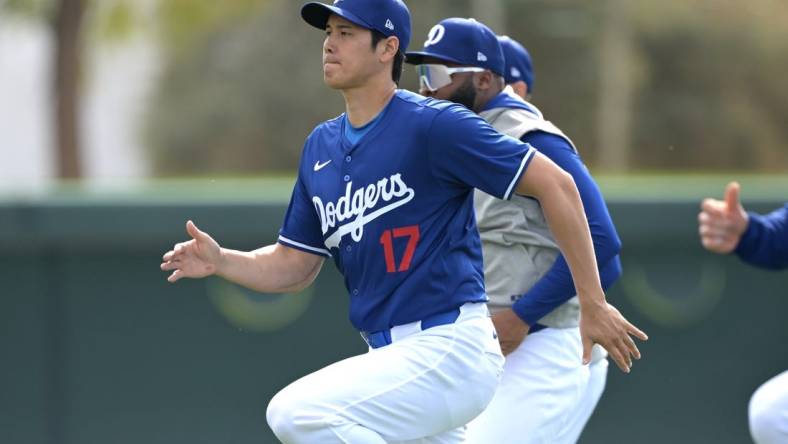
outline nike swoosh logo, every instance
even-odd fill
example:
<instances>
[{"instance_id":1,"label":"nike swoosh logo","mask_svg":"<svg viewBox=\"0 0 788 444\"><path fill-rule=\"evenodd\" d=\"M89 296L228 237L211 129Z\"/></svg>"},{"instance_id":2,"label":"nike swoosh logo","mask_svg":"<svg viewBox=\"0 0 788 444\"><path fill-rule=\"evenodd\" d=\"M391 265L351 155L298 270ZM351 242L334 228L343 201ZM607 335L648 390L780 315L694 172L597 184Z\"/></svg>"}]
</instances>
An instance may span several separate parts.
<instances>
[{"instance_id":1,"label":"nike swoosh logo","mask_svg":"<svg viewBox=\"0 0 788 444\"><path fill-rule=\"evenodd\" d=\"M315 172L319 171L332 162L329 160L324 163L321 164L320 161L317 161L314 166L314 170Z\"/></svg>"}]
</instances>

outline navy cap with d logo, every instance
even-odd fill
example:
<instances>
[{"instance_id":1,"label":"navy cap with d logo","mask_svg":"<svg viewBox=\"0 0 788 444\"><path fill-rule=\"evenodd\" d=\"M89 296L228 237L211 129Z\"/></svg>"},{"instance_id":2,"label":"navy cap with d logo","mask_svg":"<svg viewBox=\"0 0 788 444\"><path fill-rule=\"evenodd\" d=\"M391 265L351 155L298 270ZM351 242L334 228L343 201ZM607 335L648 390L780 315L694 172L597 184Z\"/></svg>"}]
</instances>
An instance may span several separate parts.
<instances>
[{"instance_id":1,"label":"navy cap with d logo","mask_svg":"<svg viewBox=\"0 0 788 444\"><path fill-rule=\"evenodd\" d=\"M324 29L331 14L335 14L355 24L368 29L377 31L388 37L395 36L399 39L400 51L405 52L409 44L411 33L410 11L402 0L336 0L332 5L316 2L311 2L304 5L301 10L301 16L309 24L320 29Z\"/></svg>"},{"instance_id":2,"label":"navy cap with d logo","mask_svg":"<svg viewBox=\"0 0 788 444\"><path fill-rule=\"evenodd\" d=\"M511 84L520 81L525 82L528 87L529 92L533 92L534 76L531 57L527 50L518 42L507 36L500 36L499 41L504 53L506 67L504 75L507 84Z\"/></svg>"},{"instance_id":3,"label":"navy cap with d logo","mask_svg":"<svg viewBox=\"0 0 788 444\"><path fill-rule=\"evenodd\" d=\"M495 33L485 25L473 19L457 18L449 18L440 22L431 29L422 51L406 53L407 63L420 65L425 57L432 57L466 66L481 67L504 77L505 65L503 53L499 42Z\"/></svg>"}]
</instances>

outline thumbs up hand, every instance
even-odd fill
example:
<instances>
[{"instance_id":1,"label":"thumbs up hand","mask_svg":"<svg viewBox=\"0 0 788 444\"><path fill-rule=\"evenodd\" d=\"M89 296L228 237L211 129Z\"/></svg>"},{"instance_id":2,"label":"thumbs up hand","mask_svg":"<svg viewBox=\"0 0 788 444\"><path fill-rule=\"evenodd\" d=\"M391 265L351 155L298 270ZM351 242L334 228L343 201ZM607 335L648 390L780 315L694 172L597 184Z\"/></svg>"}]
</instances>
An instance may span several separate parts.
<instances>
[{"instance_id":1,"label":"thumbs up hand","mask_svg":"<svg viewBox=\"0 0 788 444\"><path fill-rule=\"evenodd\" d=\"M732 252L737 246L742 235L747 229L749 218L739 200L740 186L737 182L731 182L726 186L724 201L708 198L703 200L698 218L699 224L699 232L702 245L708 250L716 253L725 254Z\"/></svg>"},{"instance_id":2,"label":"thumbs up hand","mask_svg":"<svg viewBox=\"0 0 788 444\"><path fill-rule=\"evenodd\" d=\"M164 254L160 269L173 272L168 278L168 282L175 282L183 277L196 278L202 278L214 274L218 268L219 263L222 259L222 251L218 243L206 233L199 230L191 220L186 223L186 231L193 238L189 241L176 244L173 249Z\"/></svg>"}]
</instances>

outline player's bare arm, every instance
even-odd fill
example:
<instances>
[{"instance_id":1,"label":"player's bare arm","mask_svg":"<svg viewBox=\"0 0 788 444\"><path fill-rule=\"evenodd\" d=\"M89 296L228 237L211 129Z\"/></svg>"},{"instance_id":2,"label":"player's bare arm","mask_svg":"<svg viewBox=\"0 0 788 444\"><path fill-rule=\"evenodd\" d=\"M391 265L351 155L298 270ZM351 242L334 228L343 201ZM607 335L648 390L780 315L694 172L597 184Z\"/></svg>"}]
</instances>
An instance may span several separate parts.
<instances>
[{"instance_id":1,"label":"player's bare arm","mask_svg":"<svg viewBox=\"0 0 788 444\"><path fill-rule=\"evenodd\" d=\"M633 359L640 359L640 353L630 334L642 340L647 340L647 335L630 323L613 307L607 303L601 285L590 232L579 193L570 175L562 170L548 158L536 152L533 160L518 184L516 191L520 195L532 196L539 200L550 228L568 264L573 277L581 308L580 330L583 343L583 363L589 363L593 343L598 343L606 349L622 371L629 372Z\"/></svg>"},{"instance_id":2,"label":"player's bare arm","mask_svg":"<svg viewBox=\"0 0 788 444\"><path fill-rule=\"evenodd\" d=\"M319 256L307 253L279 244L270 245L250 252L245 252L223 248L208 234L198 229L193 222L189 221L186 226L187 232L193 239L175 245L173 249L164 254L161 269L172 272L168 278L168 282L175 282L182 278L200 278L216 275L233 282L259 292L276 293L299 291L312 283L322 267L323 259Z\"/></svg>"}]
</instances>

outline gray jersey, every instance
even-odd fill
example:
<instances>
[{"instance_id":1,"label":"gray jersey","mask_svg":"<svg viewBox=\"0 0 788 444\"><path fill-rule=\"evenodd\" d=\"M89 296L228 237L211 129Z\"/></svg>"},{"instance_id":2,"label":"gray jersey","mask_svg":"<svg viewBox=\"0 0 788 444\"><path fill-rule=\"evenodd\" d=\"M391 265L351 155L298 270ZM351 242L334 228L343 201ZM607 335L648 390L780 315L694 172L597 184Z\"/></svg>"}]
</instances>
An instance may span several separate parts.
<instances>
[{"instance_id":1,"label":"gray jersey","mask_svg":"<svg viewBox=\"0 0 788 444\"><path fill-rule=\"evenodd\" d=\"M540 205L535 199L513 195L509 201L501 200L476 189L474 198L477 221L482 241L486 290L490 298L489 306L493 311L512 306L516 297L525 293L552 267L560 251L549 229ZM576 149L571 140L553 124L543 119L541 114L534 106L535 114L521 109L495 108L479 114L501 133L520 139L526 134L533 131L543 131L561 137ZM579 299L575 296L539 320L540 324L550 327L566 328L579 326ZM504 92L515 95L508 86Z\"/></svg>"}]
</instances>

